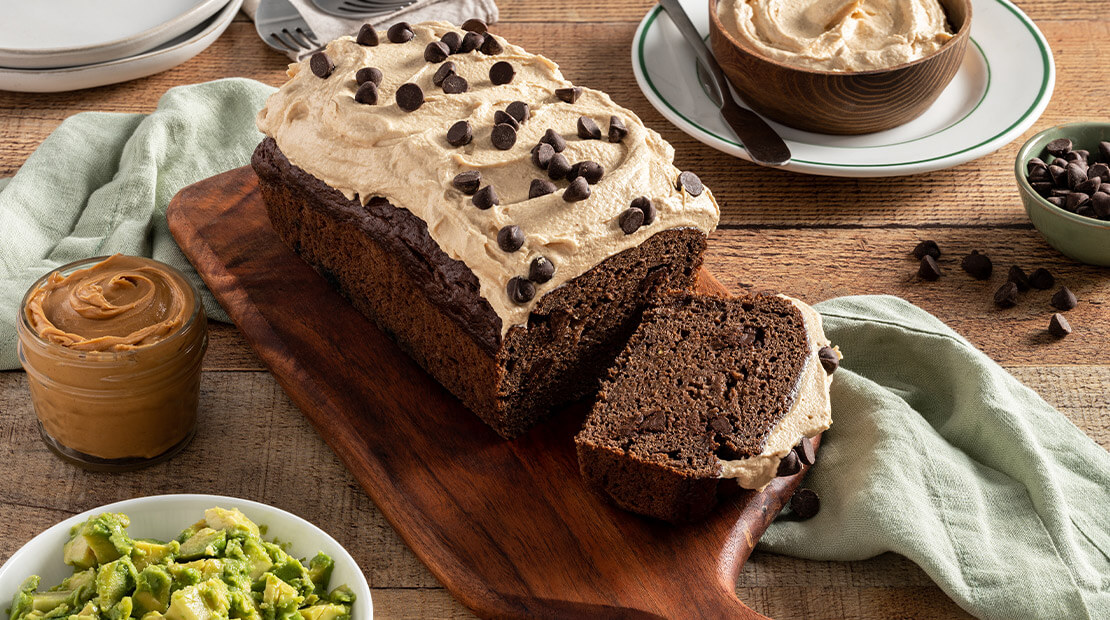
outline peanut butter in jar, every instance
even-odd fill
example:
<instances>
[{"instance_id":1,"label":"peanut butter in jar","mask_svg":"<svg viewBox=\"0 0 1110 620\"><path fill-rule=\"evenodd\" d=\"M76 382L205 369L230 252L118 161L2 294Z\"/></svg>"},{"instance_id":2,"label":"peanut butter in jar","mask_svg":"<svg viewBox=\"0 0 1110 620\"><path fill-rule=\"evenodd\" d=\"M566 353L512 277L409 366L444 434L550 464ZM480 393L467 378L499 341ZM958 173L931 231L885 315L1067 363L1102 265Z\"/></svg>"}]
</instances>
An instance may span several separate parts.
<instances>
[{"instance_id":1,"label":"peanut butter in jar","mask_svg":"<svg viewBox=\"0 0 1110 620\"><path fill-rule=\"evenodd\" d=\"M178 270L154 260L117 254L68 264L43 277L32 286L22 302L18 327L20 361L27 374L33 403L44 441L59 456L83 467L104 470L136 468L166 459L181 450L192 437L196 425L201 363L207 344L206 317L194 288Z\"/></svg>"}]
</instances>

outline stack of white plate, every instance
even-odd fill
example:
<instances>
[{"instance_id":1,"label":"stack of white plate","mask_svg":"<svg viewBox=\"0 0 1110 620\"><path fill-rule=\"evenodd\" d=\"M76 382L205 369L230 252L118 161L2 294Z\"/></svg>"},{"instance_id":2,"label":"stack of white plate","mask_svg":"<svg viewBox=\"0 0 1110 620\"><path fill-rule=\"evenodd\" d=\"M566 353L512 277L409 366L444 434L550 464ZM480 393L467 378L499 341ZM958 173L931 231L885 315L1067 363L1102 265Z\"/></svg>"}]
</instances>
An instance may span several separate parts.
<instances>
[{"instance_id":1,"label":"stack of white plate","mask_svg":"<svg viewBox=\"0 0 1110 620\"><path fill-rule=\"evenodd\" d=\"M244 0L0 0L6 26L0 30L0 90L31 92L60 92L100 86L144 77L182 64L208 47L225 31Z\"/></svg>"}]
</instances>

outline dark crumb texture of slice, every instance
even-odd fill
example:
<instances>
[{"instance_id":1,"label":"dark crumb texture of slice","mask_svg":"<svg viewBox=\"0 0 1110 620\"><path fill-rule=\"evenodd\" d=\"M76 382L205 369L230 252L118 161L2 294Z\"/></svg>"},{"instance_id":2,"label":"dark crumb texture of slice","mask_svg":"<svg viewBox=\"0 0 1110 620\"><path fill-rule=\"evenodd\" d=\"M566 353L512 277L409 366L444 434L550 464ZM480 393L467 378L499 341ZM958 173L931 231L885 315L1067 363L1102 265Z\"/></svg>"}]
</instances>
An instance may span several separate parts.
<instances>
[{"instance_id":1,"label":"dark crumb texture of slice","mask_svg":"<svg viewBox=\"0 0 1110 620\"><path fill-rule=\"evenodd\" d=\"M731 298L687 294L664 296L644 313L643 320L603 382L594 407L576 440L581 470L586 480L625 509L673 522L687 521L703 517L714 507L718 491L718 459L735 460L760 454L770 431L793 405L796 385L810 349L802 313L789 300L774 296L750 296Z\"/></svg>"}]
</instances>

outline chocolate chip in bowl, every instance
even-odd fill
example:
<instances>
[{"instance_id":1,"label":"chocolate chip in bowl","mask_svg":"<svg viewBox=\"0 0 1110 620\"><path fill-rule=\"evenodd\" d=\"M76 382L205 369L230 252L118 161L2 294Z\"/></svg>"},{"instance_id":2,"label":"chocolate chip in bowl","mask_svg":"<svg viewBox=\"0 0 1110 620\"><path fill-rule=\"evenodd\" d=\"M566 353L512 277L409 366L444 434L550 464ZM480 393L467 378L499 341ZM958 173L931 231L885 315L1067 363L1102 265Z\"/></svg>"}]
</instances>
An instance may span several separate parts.
<instances>
[{"instance_id":1,"label":"chocolate chip in bowl","mask_svg":"<svg viewBox=\"0 0 1110 620\"><path fill-rule=\"evenodd\" d=\"M940 15L935 7L938 0L914 0L915 15L930 14L936 32L887 32L892 40L905 40L911 49L869 49L867 41L840 42L827 60L806 62L815 55L811 40L774 43L774 37L760 31L748 32L743 23L771 24L776 36L784 32L796 33L795 23L811 22L813 42L845 35L835 31L842 22L856 21L864 24L842 32L880 32L882 26L869 22L869 14L849 3L820 0L788 3L801 9L786 16L792 27L776 29L771 15L756 15L762 6L738 0L709 0L709 28L711 48L728 79L752 110L768 118L797 129L832 134L863 134L897 127L921 115L949 84L962 63L970 35L972 0L939 0ZM852 62L839 67L834 61L839 57L851 56L856 46L865 51L857 55L881 59L879 63ZM806 50L798 54L779 53L786 49ZM922 19L906 20L900 23L919 23Z\"/></svg>"},{"instance_id":2,"label":"chocolate chip in bowl","mask_svg":"<svg viewBox=\"0 0 1110 620\"><path fill-rule=\"evenodd\" d=\"M1047 129L1033 136L1019 149L1015 164L1015 173L1019 194L1030 220L1050 245L1071 258L1091 265L1110 266L1110 148L1110 122L1076 122ZM1051 288L1054 284L1050 281L1043 287L1034 282L1038 274L1034 272L1029 278L1034 288Z\"/></svg>"}]
</instances>

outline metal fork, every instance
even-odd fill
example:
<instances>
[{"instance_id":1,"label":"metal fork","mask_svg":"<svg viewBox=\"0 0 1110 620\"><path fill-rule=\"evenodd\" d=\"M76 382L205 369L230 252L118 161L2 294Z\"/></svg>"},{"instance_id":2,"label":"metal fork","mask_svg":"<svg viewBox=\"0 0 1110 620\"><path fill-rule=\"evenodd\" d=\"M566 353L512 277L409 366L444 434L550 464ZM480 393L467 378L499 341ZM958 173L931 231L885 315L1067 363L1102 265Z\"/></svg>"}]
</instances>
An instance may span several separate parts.
<instances>
[{"instance_id":1,"label":"metal fork","mask_svg":"<svg viewBox=\"0 0 1110 620\"><path fill-rule=\"evenodd\" d=\"M261 0L254 19L258 34L267 45L283 53L292 52L300 55L304 52L313 51L323 47L311 29L294 6L287 0Z\"/></svg>"},{"instance_id":2,"label":"metal fork","mask_svg":"<svg viewBox=\"0 0 1110 620\"><path fill-rule=\"evenodd\" d=\"M390 13L410 4L416 0L311 0L314 5L322 11L331 15L342 17L362 17Z\"/></svg>"}]
</instances>

